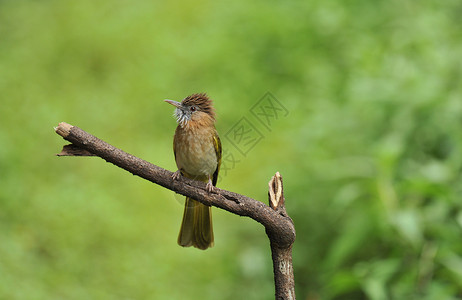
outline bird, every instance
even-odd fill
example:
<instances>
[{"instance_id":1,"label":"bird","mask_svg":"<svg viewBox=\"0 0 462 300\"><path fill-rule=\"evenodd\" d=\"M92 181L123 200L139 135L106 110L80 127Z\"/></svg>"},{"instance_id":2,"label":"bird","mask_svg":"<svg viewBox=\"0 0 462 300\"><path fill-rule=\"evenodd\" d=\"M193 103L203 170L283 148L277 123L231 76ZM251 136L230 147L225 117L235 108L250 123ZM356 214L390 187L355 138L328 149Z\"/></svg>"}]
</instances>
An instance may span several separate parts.
<instances>
[{"instance_id":1,"label":"bird","mask_svg":"<svg viewBox=\"0 0 462 300\"><path fill-rule=\"evenodd\" d=\"M206 182L206 189L210 194L216 185L220 168L222 155L222 148L220 139L217 131L215 127L216 118L212 100L204 93L195 93L185 98L180 102L168 99L164 100L175 107L174 115L178 124L174 135L173 144L174 156L178 170L172 176L175 181L181 176L196 180ZM211 207L203 204L191 198L186 197L182 222L177 242L180 246L187 247L192 246L199 249L204 250L214 245L214 237L211 211Z\"/></svg>"}]
</instances>

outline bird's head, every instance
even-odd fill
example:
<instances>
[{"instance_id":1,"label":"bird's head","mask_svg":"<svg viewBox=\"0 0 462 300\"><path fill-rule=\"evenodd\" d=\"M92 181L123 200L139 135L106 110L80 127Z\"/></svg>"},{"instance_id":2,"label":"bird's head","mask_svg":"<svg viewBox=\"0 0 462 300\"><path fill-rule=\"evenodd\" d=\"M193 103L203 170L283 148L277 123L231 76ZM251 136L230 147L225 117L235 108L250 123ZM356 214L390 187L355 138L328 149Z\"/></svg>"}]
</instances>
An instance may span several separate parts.
<instances>
[{"instance_id":1,"label":"bird's head","mask_svg":"<svg viewBox=\"0 0 462 300\"><path fill-rule=\"evenodd\" d=\"M166 99L165 102L169 103L176 107L174 114L176 118L177 122L180 126L184 127L188 126L190 122L197 123L210 122L213 124L215 120L215 114L211 99L204 93L196 93L198 94L193 94L185 98L180 102L175 101Z\"/></svg>"}]
</instances>

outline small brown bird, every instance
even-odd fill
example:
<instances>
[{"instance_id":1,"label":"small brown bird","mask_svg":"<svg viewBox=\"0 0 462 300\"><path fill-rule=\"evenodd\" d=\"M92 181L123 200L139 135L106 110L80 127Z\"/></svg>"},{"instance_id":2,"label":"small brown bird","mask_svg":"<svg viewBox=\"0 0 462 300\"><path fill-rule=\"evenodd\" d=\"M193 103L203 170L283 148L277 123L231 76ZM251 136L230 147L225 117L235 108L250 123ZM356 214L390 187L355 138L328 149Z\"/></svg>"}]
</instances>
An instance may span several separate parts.
<instances>
[{"instance_id":1,"label":"small brown bird","mask_svg":"<svg viewBox=\"0 0 462 300\"><path fill-rule=\"evenodd\" d=\"M174 174L172 178L177 179L180 175L193 179L207 182L207 189L210 193L216 184L221 162L222 150L220 139L214 125L215 121L215 114L212 102L205 93L201 93L191 95L183 99L181 103L171 100L164 100L176 107L174 114L176 118L178 125L175 132L173 144L175 158L178 169ZM211 207L203 204L193 199L186 197L185 207L178 240L179 245L185 247L193 246L203 250L213 246L214 240L211 212Z\"/></svg>"}]
</instances>

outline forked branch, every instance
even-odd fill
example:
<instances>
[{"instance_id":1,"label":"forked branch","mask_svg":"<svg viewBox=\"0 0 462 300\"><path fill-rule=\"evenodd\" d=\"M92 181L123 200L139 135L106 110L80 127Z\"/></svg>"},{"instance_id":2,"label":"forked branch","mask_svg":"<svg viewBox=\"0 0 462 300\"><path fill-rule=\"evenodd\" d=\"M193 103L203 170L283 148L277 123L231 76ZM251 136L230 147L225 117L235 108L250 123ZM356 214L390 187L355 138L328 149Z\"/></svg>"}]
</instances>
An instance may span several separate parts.
<instances>
[{"instance_id":1,"label":"forked branch","mask_svg":"<svg viewBox=\"0 0 462 300\"><path fill-rule=\"evenodd\" d=\"M282 178L278 171L269 184L269 196L270 206L246 196L225 190L215 188L211 193L207 192L205 183L192 180L182 176L176 180L172 180L173 173L123 151L101 140L79 128L66 123L60 123L55 129L56 133L60 135L66 140L73 144L66 145L58 156L98 156L111 163L131 173L178 193L192 198L207 205L218 207L238 215L250 217L263 225L269 238L272 252L276 293L276 299L295 299L292 260L292 245L295 239L295 231L293 223L285 210L282 186Z\"/></svg>"}]
</instances>

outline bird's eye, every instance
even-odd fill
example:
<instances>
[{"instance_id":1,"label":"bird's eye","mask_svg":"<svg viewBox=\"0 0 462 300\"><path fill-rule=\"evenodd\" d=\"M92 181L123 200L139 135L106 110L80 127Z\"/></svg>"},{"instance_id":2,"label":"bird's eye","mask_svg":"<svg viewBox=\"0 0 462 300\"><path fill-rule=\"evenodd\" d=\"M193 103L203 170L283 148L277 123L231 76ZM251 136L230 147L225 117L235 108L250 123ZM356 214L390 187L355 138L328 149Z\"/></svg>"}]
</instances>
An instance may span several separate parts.
<instances>
[{"instance_id":1,"label":"bird's eye","mask_svg":"<svg viewBox=\"0 0 462 300\"><path fill-rule=\"evenodd\" d=\"M190 111L194 112L195 110L196 112L196 107L195 106L191 106L190 109Z\"/></svg>"}]
</instances>

